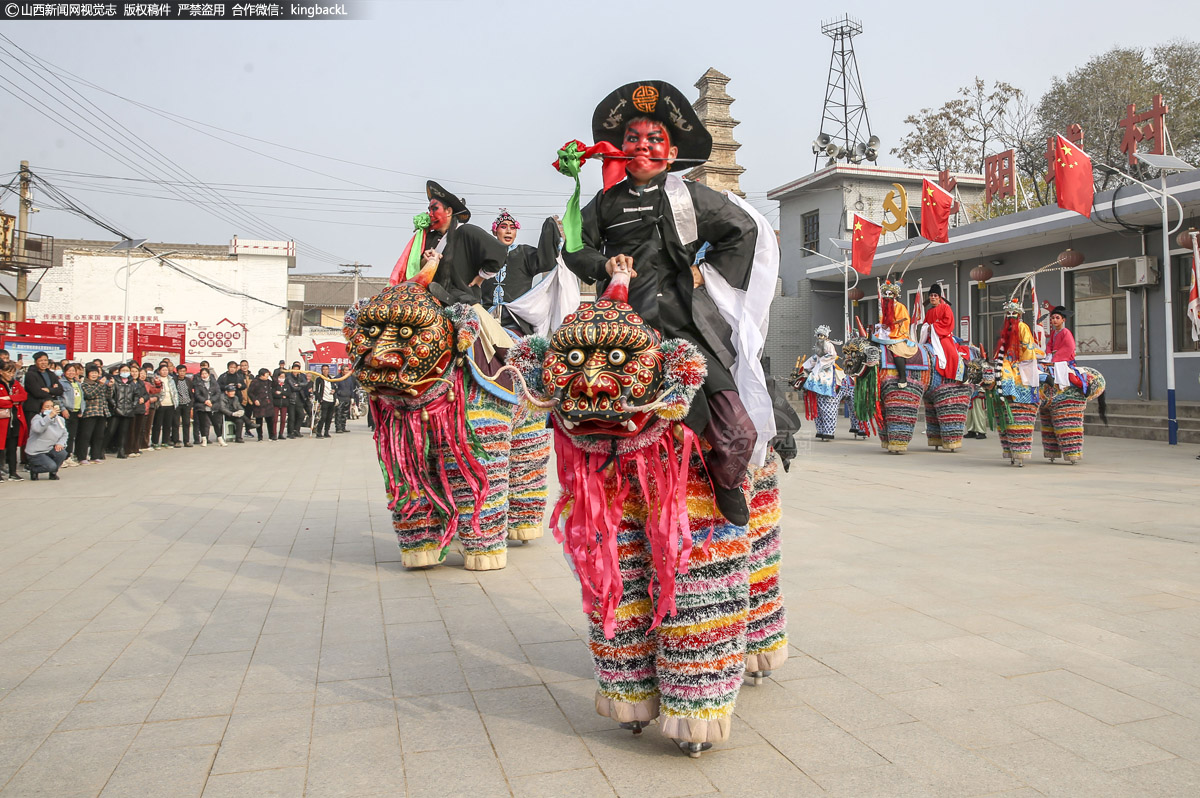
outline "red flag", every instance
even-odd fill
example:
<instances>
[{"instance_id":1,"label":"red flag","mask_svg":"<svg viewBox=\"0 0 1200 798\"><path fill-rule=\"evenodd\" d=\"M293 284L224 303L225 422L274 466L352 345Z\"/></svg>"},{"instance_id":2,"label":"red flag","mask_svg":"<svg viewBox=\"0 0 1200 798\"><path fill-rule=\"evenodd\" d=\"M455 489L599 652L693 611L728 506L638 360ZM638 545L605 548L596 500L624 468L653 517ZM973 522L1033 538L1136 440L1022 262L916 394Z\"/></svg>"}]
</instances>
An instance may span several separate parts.
<instances>
[{"instance_id":1,"label":"red flag","mask_svg":"<svg viewBox=\"0 0 1200 798\"><path fill-rule=\"evenodd\" d=\"M1192 243L1193 253L1191 268L1192 274L1192 280L1186 314L1192 325L1191 335L1193 341L1200 341L1200 242L1200 238L1194 230L1190 235Z\"/></svg>"},{"instance_id":2,"label":"red flag","mask_svg":"<svg viewBox=\"0 0 1200 798\"><path fill-rule=\"evenodd\" d=\"M954 203L953 196L938 185L923 178L921 210L921 228L920 235L930 241L942 243L948 242L949 220Z\"/></svg>"},{"instance_id":3,"label":"red flag","mask_svg":"<svg viewBox=\"0 0 1200 798\"><path fill-rule=\"evenodd\" d=\"M882 231L882 226L865 219L855 213L854 220L852 242L852 257L851 264L854 269L862 275L869 276L875 254Z\"/></svg>"},{"instance_id":4,"label":"red flag","mask_svg":"<svg viewBox=\"0 0 1200 798\"><path fill-rule=\"evenodd\" d=\"M1094 186L1091 160L1083 151L1060 134L1056 138L1056 156L1054 166L1054 175L1057 186L1057 204L1062 208L1074 211L1089 218L1094 198Z\"/></svg>"}]
</instances>

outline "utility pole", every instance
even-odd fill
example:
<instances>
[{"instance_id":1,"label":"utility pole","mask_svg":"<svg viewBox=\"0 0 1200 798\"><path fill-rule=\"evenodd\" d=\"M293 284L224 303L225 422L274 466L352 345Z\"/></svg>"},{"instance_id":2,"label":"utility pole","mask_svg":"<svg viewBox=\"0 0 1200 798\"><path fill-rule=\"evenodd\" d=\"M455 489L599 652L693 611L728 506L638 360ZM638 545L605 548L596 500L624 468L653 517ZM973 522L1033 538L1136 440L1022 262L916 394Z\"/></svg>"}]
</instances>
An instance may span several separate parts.
<instances>
[{"instance_id":1,"label":"utility pole","mask_svg":"<svg viewBox=\"0 0 1200 798\"><path fill-rule=\"evenodd\" d=\"M16 286L16 322L26 322L28 296L28 282L26 269L21 266L25 251L25 238L28 227L29 211L32 206L32 191L28 160L20 162L20 182L17 232L14 244L13 258L17 269Z\"/></svg>"},{"instance_id":2,"label":"utility pole","mask_svg":"<svg viewBox=\"0 0 1200 798\"><path fill-rule=\"evenodd\" d=\"M349 274L353 273L354 277L354 303L356 304L359 299L359 280L361 275L361 271L369 266L355 262L354 264L341 264L342 269L341 274Z\"/></svg>"}]
</instances>

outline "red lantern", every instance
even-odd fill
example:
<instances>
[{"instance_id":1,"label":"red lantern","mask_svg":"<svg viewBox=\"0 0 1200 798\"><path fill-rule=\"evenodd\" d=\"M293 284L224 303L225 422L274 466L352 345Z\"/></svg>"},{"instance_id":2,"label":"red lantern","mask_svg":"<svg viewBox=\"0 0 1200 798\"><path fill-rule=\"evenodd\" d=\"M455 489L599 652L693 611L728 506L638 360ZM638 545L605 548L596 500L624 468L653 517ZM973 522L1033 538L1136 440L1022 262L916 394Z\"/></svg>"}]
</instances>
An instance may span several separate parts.
<instances>
[{"instance_id":1,"label":"red lantern","mask_svg":"<svg viewBox=\"0 0 1200 798\"><path fill-rule=\"evenodd\" d=\"M1178 246L1191 250L1193 247L1193 235L1200 235L1200 232L1194 227L1180 233L1177 240Z\"/></svg>"},{"instance_id":2,"label":"red lantern","mask_svg":"<svg viewBox=\"0 0 1200 798\"><path fill-rule=\"evenodd\" d=\"M847 294L853 305L857 306L859 302L865 297L865 294L861 288L856 287L849 289Z\"/></svg>"},{"instance_id":3,"label":"red lantern","mask_svg":"<svg viewBox=\"0 0 1200 798\"><path fill-rule=\"evenodd\" d=\"M992 279L993 273L991 268L983 264L979 264L970 271L970 279L976 282L981 290L985 285L987 280Z\"/></svg>"},{"instance_id":4,"label":"red lantern","mask_svg":"<svg viewBox=\"0 0 1200 798\"><path fill-rule=\"evenodd\" d=\"M1057 259L1057 263L1063 267L1068 269L1077 267L1083 263L1085 259L1084 254L1069 247L1060 254Z\"/></svg>"}]
</instances>

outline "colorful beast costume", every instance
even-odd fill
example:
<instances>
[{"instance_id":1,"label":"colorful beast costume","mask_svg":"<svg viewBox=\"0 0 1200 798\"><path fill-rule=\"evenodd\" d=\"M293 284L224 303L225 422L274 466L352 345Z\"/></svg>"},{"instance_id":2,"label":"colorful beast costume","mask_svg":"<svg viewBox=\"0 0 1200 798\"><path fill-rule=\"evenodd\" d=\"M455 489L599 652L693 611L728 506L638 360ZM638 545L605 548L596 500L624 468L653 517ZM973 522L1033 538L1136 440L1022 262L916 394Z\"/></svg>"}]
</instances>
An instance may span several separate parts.
<instances>
[{"instance_id":1,"label":"colorful beast costume","mask_svg":"<svg viewBox=\"0 0 1200 798\"><path fill-rule=\"evenodd\" d=\"M833 440L835 436L838 409L845 398L851 394L853 386L837 363L838 356L835 345L842 342L829 340L830 327L821 324L815 331L816 341L814 354L801 364L795 386L797 390L804 390L805 419L816 421L816 439L821 440Z\"/></svg>"},{"instance_id":2,"label":"colorful beast costume","mask_svg":"<svg viewBox=\"0 0 1200 798\"><path fill-rule=\"evenodd\" d=\"M412 568L440 564L456 532L463 546L467 570L493 570L506 565L506 539L511 529L529 529L534 523L539 536L545 496L545 461L535 433L545 426L545 412L521 403L509 386L484 373L479 313L470 305L445 305L428 292L438 264L425 266L414 279L387 287L380 294L357 303L347 314L343 327L355 376L369 395L377 448L404 566Z\"/></svg>"},{"instance_id":3,"label":"colorful beast costume","mask_svg":"<svg viewBox=\"0 0 1200 798\"><path fill-rule=\"evenodd\" d=\"M583 303L548 340L535 336L521 341L509 356L532 390L550 394L538 403L551 405L561 496L552 514L552 527L580 581L597 681L596 711L636 730L661 715L660 729L693 755L730 735L733 707L745 673L777 668L787 657L784 608L778 580L780 508L774 452L764 467L751 469L743 483L752 517L749 526L733 525L718 512L699 437L682 423L708 372L697 346L679 339L665 340L628 305L628 273L618 270L604 295L593 304Z\"/></svg>"},{"instance_id":4,"label":"colorful beast costume","mask_svg":"<svg viewBox=\"0 0 1200 798\"><path fill-rule=\"evenodd\" d=\"M1002 448L1002 456L1013 465L1020 467L1031 457L1033 432L1041 399L1040 386L1041 373L1037 361L1044 353L1038 348L1029 326L1021 318L1024 310L1018 301L1011 299L1002 306L1006 317L997 347L996 358L998 365L995 389L1004 404L996 404L997 426Z\"/></svg>"}]
</instances>

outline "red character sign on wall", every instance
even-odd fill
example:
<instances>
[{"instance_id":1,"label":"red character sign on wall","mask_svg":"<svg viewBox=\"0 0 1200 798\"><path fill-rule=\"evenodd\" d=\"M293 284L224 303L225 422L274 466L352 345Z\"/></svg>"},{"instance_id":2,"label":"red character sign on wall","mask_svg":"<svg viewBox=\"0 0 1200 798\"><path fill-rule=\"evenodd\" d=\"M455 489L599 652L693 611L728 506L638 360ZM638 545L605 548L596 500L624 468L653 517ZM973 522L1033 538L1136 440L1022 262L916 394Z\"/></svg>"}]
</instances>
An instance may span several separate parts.
<instances>
[{"instance_id":1,"label":"red character sign on wall","mask_svg":"<svg viewBox=\"0 0 1200 798\"><path fill-rule=\"evenodd\" d=\"M984 165L985 187L985 203L990 205L994 198L1015 197L1015 151L1011 149L985 158Z\"/></svg>"},{"instance_id":2,"label":"red character sign on wall","mask_svg":"<svg viewBox=\"0 0 1200 798\"><path fill-rule=\"evenodd\" d=\"M940 170L938 176L938 186L950 194L957 197L956 192L957 180L952 177L949 170ZM959 210L959 203L956 198L950 210L951 214L956 214Z\"/></svg>"},{"instance_id":3,"label":"red character sign on wall","mask_svg":"<svg viewBox=\"0 0 1200 798\"><path fill-rule=\"evenodd\" d=\"M1127 117L1119 123L1125 130L1119 149L1128 156L1128 161L1131 166L1136 163L1135 155L1138 143L1145 140L1152 140L1150 154L1165 154L1165 117L1170 109L1163 103L1161 93L1153 96L1152 108L1140 114L1136 113L1134 104L1127 105Z\"/></svg>"}]
</instances>

